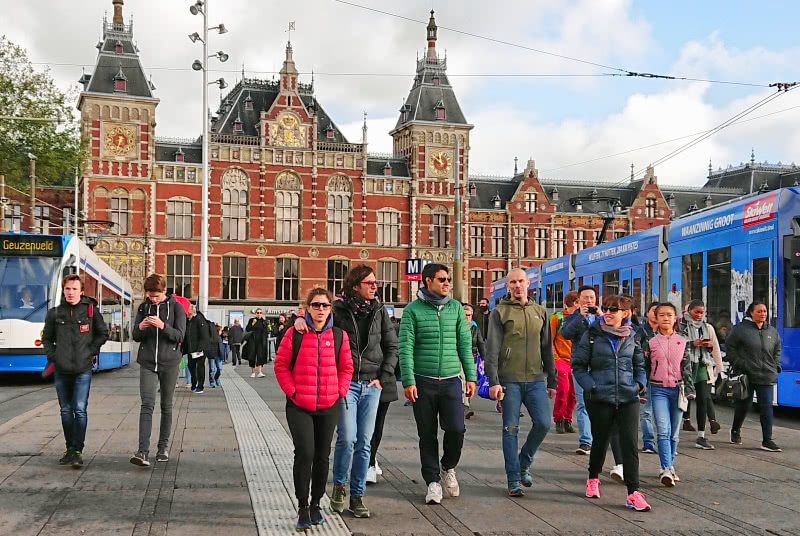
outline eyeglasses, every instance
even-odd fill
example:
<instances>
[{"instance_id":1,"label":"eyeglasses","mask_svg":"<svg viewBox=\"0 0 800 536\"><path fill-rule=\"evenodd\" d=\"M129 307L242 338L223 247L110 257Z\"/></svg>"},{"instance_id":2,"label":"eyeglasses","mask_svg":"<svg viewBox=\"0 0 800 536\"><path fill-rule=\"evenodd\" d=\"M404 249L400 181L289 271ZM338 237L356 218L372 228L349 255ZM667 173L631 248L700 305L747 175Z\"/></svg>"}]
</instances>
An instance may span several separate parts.
<instances>
[{"instance_id":1,"label":"eyeglasses","mask_svg":"<svg viewBox=\"0 0 800 536\"><path fill-rule=\"evenodd\" d=\"M605 312L616 313L622 310L617 306L604 307L606 306L602 307L602 311Z\"/></svg>"},{"instance_id":2,"label":"eyeglasses","mask_svg":"<svg viewBox=\"0 0 800 536\"><path fill-rule=\"evenodd\" d=\"M452 282L452 278L450 277L437 277L436 279L441 283L448 282Z\"/></svg>"},{"instance_id":3,"label":"eyeglasses","mask_svg":"<svg viewBox=\"0 0 800 536\"><path fill-rule=\"evenodd\" d=\"M366 285L372 287L376 287L377 285L377 281L375 280L371 281L362 281L361 284Z\"/></svg>"},{"instance_id":4,"label":"eyeglasses","mask_svg":"<svg viewBox=\"0 0 800 536\"><path fill-rule=\"evenodd\" d=\"M331 303L323 302L314 302L310 303L310 305L313 309L318 310L327 309L331 307L332 305Z\"/></svg>"},{"instance_id":5,"label":"eyeglasses","mask_svg":"<svg viewBox=\"0 0 800 536\"><path fill-rule=\"evenodd\" d=\"M256 311L257 316L258 315L261 315L262 313L262 311Z\"/></svg>"}]
</instances>

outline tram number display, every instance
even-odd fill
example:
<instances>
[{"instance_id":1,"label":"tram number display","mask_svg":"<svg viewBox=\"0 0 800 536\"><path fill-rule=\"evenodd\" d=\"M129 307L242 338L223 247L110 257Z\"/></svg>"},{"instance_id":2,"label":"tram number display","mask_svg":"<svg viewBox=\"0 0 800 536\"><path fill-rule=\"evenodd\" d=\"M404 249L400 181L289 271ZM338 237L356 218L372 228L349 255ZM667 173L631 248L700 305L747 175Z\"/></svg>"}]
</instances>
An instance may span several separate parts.
<instances>
[{"instance_id":1,"label":"tram number display","mask_svg":"<svg viewBox=\"0 0 800 536\"><path fill-rule=\"evenodd\" d=\"M0 237L0 256L24 256L28 257L33 256L60 257L63 253L62 242L61 237L21 235L19 236L4 236Z\"/></svg>"}]
</instances>

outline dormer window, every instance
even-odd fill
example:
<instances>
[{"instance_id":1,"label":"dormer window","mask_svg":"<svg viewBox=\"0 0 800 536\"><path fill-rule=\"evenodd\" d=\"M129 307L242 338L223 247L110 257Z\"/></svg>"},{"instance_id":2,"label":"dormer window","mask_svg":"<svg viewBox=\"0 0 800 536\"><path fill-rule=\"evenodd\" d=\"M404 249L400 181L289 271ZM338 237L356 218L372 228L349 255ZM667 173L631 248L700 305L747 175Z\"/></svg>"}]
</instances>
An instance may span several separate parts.
<instances>
[{"instance_id":1,"label":"dormer window","mask_svg":"<svg viewBox=\"0 0 800 536\"><path fill-rule=\"evenodd\" d=\"M440 79L438 75L434 75L432 80L434 86L439 86L440 84Z\"/></svg>"},{"instance_id":2,"label":"dormer window","mask_svg":"<svg viewBox=\"0 0 800 536\"><path fill-rule=\"evenodd\" d=\"M253 100L249 93L245 100L245 109L249 111L253 111Z\"/></svg>"},{"instance_id":3,"label":"dormer window","mask_svg":"<svg viewBox=\"0 0 800 536\"><path fill-rule=\"evenodd\" d=\"M121 41L117 40L115 46L115 53L118 54L122 54L123 52L123 46Z\"/></svg>"},{"instance_id":4,"label":"dormer window","mask_svg":"<svg viewBox=\"0 0 800 536\"><path fill-rule=\"evenodd\" d=\"M559 199L559 192L557 188L558 187L554 187L551 192L551 197L554 202L557 202Z\"/></svg>"},{"instance_id":5,"label":"dormer window","mask_svg":"<svg viewBox=\"0 0 800 536\"><path fill-rule=\"evenodd\" d=\"M400 110L401 114L402 121L405 122L409 120L410 112L412 107L408 104L403 104L403 105Z\"/></svg>"},{"instance_id":6,"label":"dormer window","mask_svg":"<svg viewBox=\"0 0 800 536\"><path fill-rule=\"evenodd\" d=\"M446 119L446 111L444 106L441 100L435 105L436 119L438 120L442 120Z\"/></svg>"},{"instance_id":7,"label":"dormer window","mask_svg":"<svg viewBox=\"0 0 800 536\"><path fill-rule=\"evenodd\" d=\"M242 133L243 131L243 124L241 119L240 114L237 113L237 117L234 122L234 131L237 133Z\"/></svg>"},{"instance_id":8,"label":"dormer window","mask_svg":"<svg viewBox=\"0 0 800 536\"><path fill-rule=\"evenodd\" d=\"M667 197L667 200L670 208L674 208L675 206L675 197L673 193L669 193Z\"/></svg>"},{"instance_id":9,"label":"dormer window","mask_svg":"<svg viewBox=\"0 0 800 536\"><path fill-rule=\"evenodd\" d=\"M308 111L310 115L314 115L316 110L316 101L314 100L312 100L308 107Z\"/></svg>"},{"instance_id":10,"label":"dormer window","mask_svg":"<svg viewBox=\"0 0 800 536\"><path fill-rule=\"evenodd\" d=\"M181 148L177 148L179 149L175 152L175 161L178 162L183 162L185 161L185 157L184 153Z\"/></svg>"},{"instance_id":11,"label":"dormer window","mask_svg":"<svg viewBox=\"0 0 800 536\"><path fill-rule=\"evenodd\" d=\"M123 72L120 64L118 72L114 77L114 87L115 91L120 92L127 92L127 78Z\"/></svg>"},{"instance_id":12,"label":"dormer window","mask_svg":"<svg viewBox=\"0 0 800 536\"><path fill-rule=\"evenodd\" d=\"M705 207L707 208L712 206L712 198L710 194L709 194L705 197L704 201L705 203Z\"/></svg>"},{"instance_id":13,"label":"dormer window","mask_svg":"<svg viewBox=\"0 0 800 536\"><path fill-rule=\"evenodd\" d=\"M391 176L392 174L392 170L391 165L389 161L387 161L383 169L385 177L386 176Z\"/></svg>"},{"instance_id":14,"label":"dormer window","mask_svg":"<svg viewBox=\"0 0 800 536\"><path fill-rule=\"evenodd\" d=\"M333 124L329 124L325 131L326 133L326 138L329 139L334 139L335 131L332 125Z\"/></svg>"},{"instance_id":15,"label":"dormer window","mask_svg":"<svg viewBox=\"0 0 800 536\"><path fill-rule=\"evenodd\" d=\"M491 200L495 209L497 209L501 208L501 199L499 195L500 194L496 194Z\"/></svg>"},{"instance_id":16,"label":"dormer window","mask_svg":"<svg viewBox=\"0 0 800 536\"><path fill-rule=\"evenodd\" d=\"M696 211L698 210L698 206L694 203L692 203L687 209L687 213L691 213Z\"/></svg>"}]
</instances>

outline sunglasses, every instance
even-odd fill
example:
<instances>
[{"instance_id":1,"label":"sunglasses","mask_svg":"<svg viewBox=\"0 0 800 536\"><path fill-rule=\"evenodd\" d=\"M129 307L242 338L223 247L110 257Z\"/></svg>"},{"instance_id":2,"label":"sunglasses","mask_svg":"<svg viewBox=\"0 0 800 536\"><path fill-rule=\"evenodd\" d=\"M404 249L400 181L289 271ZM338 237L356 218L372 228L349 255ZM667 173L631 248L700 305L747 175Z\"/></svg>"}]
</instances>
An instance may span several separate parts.
<instances>
[{"instance_id":1,"label":"sunglasses","mask_svg":"<svg viewBox=\"0 0 800 536\"><path fill-rule=\"evenodd\" d=\"M622 310L617 306L611 306L609 307L602 307L602 311L605 312L616 313Z\"/></svg>"},{"instance_id":2,"label":"sunglasses","mask_svg":"<svg viewBox=\"0 0 800 536\"><path fill-rule=\"evenodd\" d=\"M262 313L261 311L257 311L256 313L257 315L261 315Z\"/></svg>"},{"instance_id":3,"label":"sunglasses","mask_svg":"<svg viewBox=\"0 0 800 536\"><path fill-rule=\"evenodd\" d=\"M309 304L313 309L318 310L327 309L333 306L332 305L331 303L323 302L313 302Z\"/></svg>"},{"instance_id":4,"label":"sunglasses","mask_svg":"<svg viewBox=\"0 0 800 536\"><path fill-rule=\"evenodd\" d=\"M452 282L452 277L437 277L436 279L441 283L448 282Z\"/></svg>"}]
</instances>

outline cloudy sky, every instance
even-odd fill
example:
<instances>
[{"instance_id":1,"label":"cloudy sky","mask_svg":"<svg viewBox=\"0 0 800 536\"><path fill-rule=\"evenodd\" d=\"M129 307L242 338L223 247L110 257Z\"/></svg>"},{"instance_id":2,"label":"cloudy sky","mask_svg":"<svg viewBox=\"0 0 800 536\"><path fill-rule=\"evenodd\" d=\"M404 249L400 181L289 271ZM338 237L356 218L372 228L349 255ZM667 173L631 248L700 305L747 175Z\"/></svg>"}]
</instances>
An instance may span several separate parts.
<instances>
[{"instance_id":1,"label":"cloudy sky","mask_svg":"<svg viewBox=\"0 0 800 536\"><path fill-rule=\"evenodd\" d=\"M363 111L368 113L370 151L391 151L390 131L412 82L416 54L425 49L425 23L433 5L440 27L438 49L447 53L448 71L467 119L475 126L471 140L471 174L509 175L516 155L522 167L532 157L544 178L620 181L630 174L631 162L638 171L694 138L688 136L709 130L775 92L759 85L796 80L800 54L795 31L800 5L792 2L761 3L727 0L657 2L622 0L507 0L492 2L481 0L353 0L368 9L333 0L271 2L264 0L210 0L210 23L224 22L230 32L210 39L212 50L224 49L231 59L213 74L234 83L244 66L249 77L271 78L283 62L288 20L297 22L292 37L296 65L308 82L313 69L318 98L352 142L360 140ZM197 136L201 129L201 78L189 66L201 51L186 35L200 30L201 20L188 12L189 0L125 0L125 20L132 16L143 65L158 89L157 136ZM111 0L38 0L31 2L4 2L4 31L9 39L27 48L30 57L41 69L48 65L61 88L74 86L83 68L92 73L103 14L112 12ZM655 168L661 183L702 185L710 158L715 168L748 160L752 146L759 161L800 162L800 89L772 100L737 123ZM755 84L746 85L604 76L620 70ZM608 66L601 67L535 52L533 48ZM211 89L212 102L219 98L218 90Z\"/></svg>"}]
</instances>

